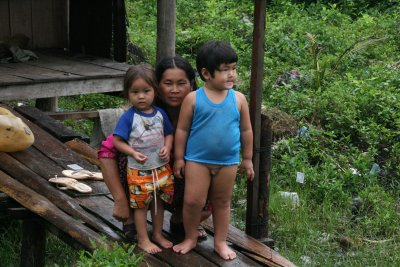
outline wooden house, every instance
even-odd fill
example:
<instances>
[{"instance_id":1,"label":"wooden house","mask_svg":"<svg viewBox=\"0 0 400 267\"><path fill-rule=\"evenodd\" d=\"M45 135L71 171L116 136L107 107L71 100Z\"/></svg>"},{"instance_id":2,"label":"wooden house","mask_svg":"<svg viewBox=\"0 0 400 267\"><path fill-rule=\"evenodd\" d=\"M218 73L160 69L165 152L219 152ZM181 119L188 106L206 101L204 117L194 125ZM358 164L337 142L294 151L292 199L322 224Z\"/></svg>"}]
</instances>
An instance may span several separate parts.
<instances>
[{"instance_id":1,"label":"wooden house","mask_svg":"<svg viewBox=\"0 0 400 267\"><path fill-rule=\"evenodd\" d=\"M97 1L81 0L0 0L0 42L3 48L13 46L24 46L18 48L31 50L37 55L39 59L20 63L14 63L0 64L0 100L37 99L46 99L41 103L44 110L55 110L57 105L47 99L62 96L102 92L121 91L122 78L128 66L123 63L119 64L115 61L126 62L126 42L125 5L123 0L101 0Z\"/></svg>"}]
</instances>

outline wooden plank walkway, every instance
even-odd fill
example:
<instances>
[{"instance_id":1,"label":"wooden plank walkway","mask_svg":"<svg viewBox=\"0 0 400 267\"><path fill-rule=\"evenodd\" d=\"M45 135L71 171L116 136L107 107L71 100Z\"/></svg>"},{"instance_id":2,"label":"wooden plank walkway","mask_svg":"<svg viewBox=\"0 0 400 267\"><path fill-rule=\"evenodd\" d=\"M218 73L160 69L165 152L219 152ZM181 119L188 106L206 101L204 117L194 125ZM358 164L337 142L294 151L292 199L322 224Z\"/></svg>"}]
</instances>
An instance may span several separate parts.
<instances>
[{"instance_id":1,"label":"wooden plank walkway","mask_svg":"<svg viewBox=\"0 0 400 267\"><path fill-rule=\"evenodd\" d=\"M56 51L34 51L40 59L19 63L0 63L0 101L46 98L84 94L122 91L122 85L123 77L129 65L125 63L120 63L107 59L89 56L77 55L70 55L64 52Z\"/></svg>"},{"instance_id":2,"label":"wooden plank walkway","mask_svg":"<svg viewBox=\"0 0 400 267\"><path fill-rule=\"evenodd\" d=\"M112 217L113 199L103 181L84 181L93 188L93 192L89 194L82 194L71 191L60 190L46 181L55 175L62 176L61 171L71 164L77 164L91 171L98 171L98 167L91 164L60 141L34 123L23 118L35 135L35 142L33 146L24 151L12 153L0 152L0 190L16 201L26 209L39 216L46 228L77 248L93 249L89 239L101 242L100 236L105 235L111 240L122 241L121 231L122 225ZM202 223L209 235L207 240L198 243L194 250L185 255L178 255L169 249L155 255L145 255L145 262L151 266L295 266L291 262L280 255L275 251L230 225L228 242L238 255L237 259L230 261L223 261L213 250L213 231L212 220L210 219ZM163 230L168 239L174 242L182 240L182 236L172 235L169 223L170 213L166 211ZM0 213L4 211L4 207L0 207ZM148 223L150 230L151 226L150 217ZM12 110L16 115L23 117L18 113ZM0 205L4 205L3 200Z\"/></svg>"}]
</instances>

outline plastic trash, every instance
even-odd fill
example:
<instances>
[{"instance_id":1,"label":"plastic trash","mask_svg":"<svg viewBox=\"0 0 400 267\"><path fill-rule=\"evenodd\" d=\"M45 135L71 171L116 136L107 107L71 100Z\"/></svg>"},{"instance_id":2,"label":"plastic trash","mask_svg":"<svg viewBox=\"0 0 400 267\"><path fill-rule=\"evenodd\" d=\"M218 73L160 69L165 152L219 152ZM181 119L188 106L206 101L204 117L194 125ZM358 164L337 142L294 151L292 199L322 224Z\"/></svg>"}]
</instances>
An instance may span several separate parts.
<instances>
[{"instance_id":1,"label":"plastic trash","mask_svg":"<svg viewBox=\"0 0 400 267\"><path fill-rule=\"evenodd\" d=\"M294 207L298 207L299 205L299 197L297 193L295 192L290 192L278 191L279 194L283 199L289 201L293 208Z\"/></svg>"}]
</instances>

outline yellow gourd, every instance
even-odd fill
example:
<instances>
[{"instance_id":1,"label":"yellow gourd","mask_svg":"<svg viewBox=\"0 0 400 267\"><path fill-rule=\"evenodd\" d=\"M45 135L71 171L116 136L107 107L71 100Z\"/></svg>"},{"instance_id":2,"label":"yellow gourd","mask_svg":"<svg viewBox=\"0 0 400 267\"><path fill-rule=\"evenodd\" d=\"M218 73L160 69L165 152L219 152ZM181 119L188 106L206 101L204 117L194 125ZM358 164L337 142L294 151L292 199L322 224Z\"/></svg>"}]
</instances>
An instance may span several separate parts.
<instances>
[{"instance_id":1,"label":"yellow gourd","mask_svg":"<svg viewBox=\"0 0 400 267\"><path fill-rule=\"evenodd\" d=\"M34 136L32 132L28 126L19 118L15 116L8 110L0 107L0 152L14 152L24 150L31 146L34 141Z\"/></svg>"},{"instance_id":2,"label":"yellow gourd","mask_svg":"<svg viewBox=\"0 0 400 267\"><path fill-rule=\"evenodd\" d=\"M7 109L0 107L0 115L9 115L14 116L12 112L11 112Z\"/></svg>"}]
</instances>

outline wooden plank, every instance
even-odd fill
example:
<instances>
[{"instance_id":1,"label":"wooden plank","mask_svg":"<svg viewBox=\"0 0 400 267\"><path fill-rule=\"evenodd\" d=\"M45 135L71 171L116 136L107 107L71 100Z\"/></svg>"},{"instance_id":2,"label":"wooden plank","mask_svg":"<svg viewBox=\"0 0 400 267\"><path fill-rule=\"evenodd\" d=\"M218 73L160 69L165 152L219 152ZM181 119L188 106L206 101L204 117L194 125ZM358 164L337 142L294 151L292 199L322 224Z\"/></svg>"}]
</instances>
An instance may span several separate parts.
<instances>
[{"instance_id":1,"label":"wooden plank","mask_svg":"<svg viewBox=\"0 0 400 267\"><path fill-rule=\"evenodd\" d=\"M91 64L103 67L105 67L121 71L126 72L131 65L124 62L117 62L111 59L97 57L85 54L76 54L72 55L66 54L62 54L61 55L59 51L45 51L46 55L52 55L57 57L61 57L72 58L77 61Z\"/></svg>"},{"instance_id":2,"label":"wooden plank","mask_svg":"<svg viewBox=\"0 0 400 267\"><path fill-rule=\"evenodd\" d=\"M98 150L92 147L87 143L79 139L76 138L72 140L65 143L65 145L74 151L86 160L91 163L99 167L100 169L100 162L98 158Z\"/></svg>"},{"instance_id":3,"label":"wooden plank","mask_svg":"<svg viewBox=\"0 0 400 267\"><path fill-rule=\"evenodd\" d=\"M10 71L6 68L2 68L0 65L0 86L3 84L10 84L25 83L29 83L33 80L17 76L11 73L7 74L8 71ZM0 99L2 99L1 96ZM1 91L1 87L0 89Z\"/></svg>"},{"instance_id":4,"label":"wooden plank","mask_svg":"<svg viewBox=\"0 0 400 267\"><path fill-rule=\"evenodd\" d=\"M0 99L5 101L14 100L21 100L54 97L87 94L96 93L115 92L122 91L123 85L123 77L113 78L97 78L89 79L86 77L68 81L50 80L45 83L32 83L32 81L26 80L25 81L19 80L14 82L2 83L0 80Z\"/></svg>"},{"instance_id":5,"label":"wooden plank","mask_svg":"<svg viewBox=\"0 0 400 267\"><path fill-rule=\"evenodd\" d=\"M39 66L35 66L18 62L20 63L13 63L3 64L0 70L2 74L3 73L31 80L34 82L44 82L62 80L72 80L82 78L82 76L64 72L64 71L53 70L48 68L44 68Z\"/></svg>"},{"instance_id":6,"label":"wooden plank","mask_svg":"<svg viewBox=\"0 0 400 267\"><path fill-rule=\"evenodd\" d=\"M23 34L30 38L29 47L33 46L32 45L32 29L31 25L32 21L32 15L31 0L15 0L9 1L10 19L10 35Z\"/></svg>"},{"instance_id":7,"label":"wooden plank","mask_svg":"<svg viewBox=\"0 0 400 267\"><path fill-rule=\"evenodd\" d=\"M1 1L0 2L0 41L4 41L6 38L10 36L11 32L10 33L9 6L9 1L5 1L3 0ZM0 79L1 81L1 76Z\"/></svg>"},{"instance_id":8,"label":"wooden plank","mask_svg":"<svg viewBox=\"0 0 400 267\"><path fill-rule=\"evenodd\" d=\"M6 173L30 189L45 197L62 210L67 213L85 222L106 235L115 240L121 240L121 237L112 229L80 207L77 201L47 182L45 178L40 176L17 160L13 158L8 154L0 151L0 159L2 163L0 167L0 170ZM48 167L43 164L36 166L36 169L44 169ZM24 207L24 203L21 203Z\"/></svg>"},{"instance_id":9,"label":"wooden plank","mask_svg":"<svg viewBox=\"0 0 400 267\"><path fill-rule=\"evenodd\" d=\"M50 135L41 128L25 118L18 113L4 105L0 105L0 106L9 110L24 121L34 134L35 140L33 146L55 162L63 168L67 170L69 164L78 164L83 168L92 171L99 171L98 167L91 164L77 155L76 153L67 147L60 141L54 137Z\"/></svg>"},{"instance_id":10,"label":"wooden plank","mask_svg":"<svg viewBox=\"0 0 400 267\"><path fill-rule=\"evenodd\" d=\"M175 253L172 249L165 249L161 252L154 255L164 262L165 262L171 266L177 267L198 266L218 266L204 257L194 251L190 251L189 253L185 254L184 255Z\"/></svg>"},{"instance_id":11,"label":"wooden plank","mask_svg":"<svg viewBox=\"0 0 400 267\"><path fill-rule=\"evenodd\" d=\"M99 216L104 220L111 223L116 227L122 230L122 223L118 221L112 217L113 201L104 197L82 197L77 200L86 209ZM179 255L179 256L170 249L165 249L160 253L154 255L155 257L172 266L178 267L181 266L188 266L196 262L196 266L216 266L215 264L211 263L202 256L195 252L191 252L185 255ZM149 223L149 228L151 228L150 225Z\"/></svg>"},{"instance_id":12,"label":"wooden plank","mask_svg":"<svg viewBox=\"0 0 400 267\"><path fill-rule=\"evenodd\" d=\"M19 204L13 199L4 193L0 193L0 220L4 218L11 219L24 219L31 218L36 215L31 212Z\"/></svg>"},{"instance_id":13,"label":"wooden plank","mask_svg":"<svg viewBox=\"0 0 400 267\"><path fill-rule=\"evenodd\" d=\"M94 111L82 111L62 112L46 112L46 114L54 119L64 121L62 120L71 119L89 119L98 118L99 116L99 112L96 110L92 110Z\"/></svg>"},{"instance_id":14,"label":"wooden plank","mask_svg":"<svg viewBox=\"0 0 400 267\"><path fill-rule=\"evenodd\" d=\"M291 267L296 265L291 262L272 249L263 244L254 238L244 233L235 227L229 224L228 235L228 241L235 245L237 250L247 252L246 256L247 255L251 254L255 255L254 260L257 257L263 258L267 262L268 262L267 266L284 266ZM213 223L211 218L209 218L201 223L208 231L213 231Z\"/></svg>"},{"instance_id":15,"label":"wooden plank","mask_svg":"<svg viewBox=\"0 0 400 267\"><path fill-rule=\"evenodd\" d=\"M55 176L62 177L62 170L65 170L53 161L48 158L34 147L31 147L26 150L19 152L10 153L11 156L21 162L28 168L40 176L47 180ZM97 181L85 180L80 182L82 182L92 187L93 192L88 195L106 195L110 194L109 189L103 181ZM87 196L88 194L81 193L71 190L66 190L65 193L73 197L83 196Z\"/></svg>"},{"instance_id":16,"label":"wooden plank","mask_svg":"<svg viewBox=\"0 0 400 267\"><path fill-rule=\"evenodd\" d=\"M94 56L92 55L77 53L73 53L62 51L58 49L48 49L46 50L41 50L40 52L48 56L66 59L69 60L73 60L75 61L87 63L99 66L121 71L126 72L128 68L133 66L124 62L118 62L114 60L107 58Z\"/></svg>"},{"instance_id":17,"label":"wooden plank","mask_svg":"<svg viewBox=\"0 0 400 267\"><path fill-rule=\"evenodd\" d=\"M98 245L105 245L98 234L78 221L72 218L61 210L46 198L38 194L31 189L18 182L0 170L0 190L4 192L22 205L58 227L63 231L67 233L76 240L80 242L85 247L90 250L94 249L92 242Z\"/></svg>"},{"instance_id":18,"label":"wooden plank","mask_svg":"<svg viewBox=\"0 0 400 267\"><path fill-rule=\"evenodd\" d=\"M47 114L36 108L31 106L22 106L20 107L16 107L15 110L34 123L42 128L48 133L49 133L56 138L62 142L66 142L75 139L75 138L80 139L88 143L90 140L88 136L78 133L65 126L65 125L49 116Z\"/></svg>"},{"instance_id":19,"label":"wooden plank","mask_svg":"<svg viewBox=\"0 0 400 267\"><path fill-rule=\"evenodd\" d=\"M199 254L206 258L211 262L219 266L261 266L258 263L250 259L244 255L240 252L235 250L235 247L231 247L237 254L237 258L233 260L229 261L224 260L220 257L214 251L214 240L211 231L206 240L202 240L198 242L197 246L194 248L194 252ZM182 237L176 236L176 234L171 232L170 227L170 221L171 213L165 210L164 222L163 227L163 231L166 232L175 243L182 241ZM181 256L179 254L178 258Z\"/></svg>"},{"instance_id":20,"label":"wooden plank","mask_svg":"<svg viewBox=\"0 0 400 267\"><path fill-rule=\"evenodd\" d=\"M113 208L114 204L114 202L108 198L104 196L92 196L88 197L80 197L75 200L86 210L90 212L96 216L101 218L101 220L105 221L115 229L122 231L122 223L114 218L112 215Z\"/></svg>"},{"instance_id":21,"label":"wooden plank","mask_svg":"<svg viewBox=\"0 0 400 267\"><path fill-rule=\"evenodd\" d=\"M34 61L27 62L27 64L38 66L51 69L82 76L96 77L109 78L117 76L121 77L125 74L123 71L112 69L83 62L74 60L73 58L63 58L51 56L47 55L43 53L37 52L39 59Z\"/></svg>"}]
</instances>

